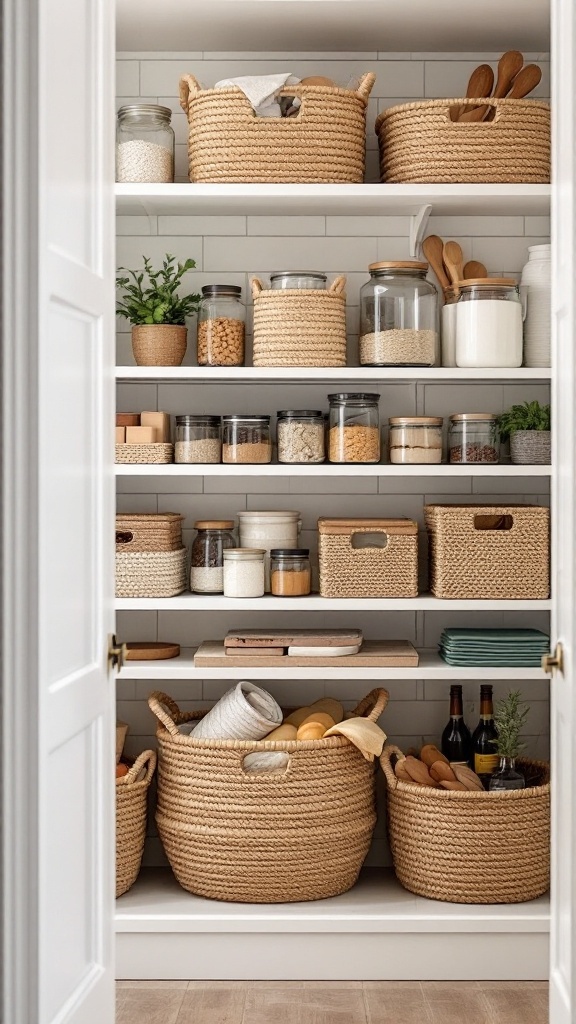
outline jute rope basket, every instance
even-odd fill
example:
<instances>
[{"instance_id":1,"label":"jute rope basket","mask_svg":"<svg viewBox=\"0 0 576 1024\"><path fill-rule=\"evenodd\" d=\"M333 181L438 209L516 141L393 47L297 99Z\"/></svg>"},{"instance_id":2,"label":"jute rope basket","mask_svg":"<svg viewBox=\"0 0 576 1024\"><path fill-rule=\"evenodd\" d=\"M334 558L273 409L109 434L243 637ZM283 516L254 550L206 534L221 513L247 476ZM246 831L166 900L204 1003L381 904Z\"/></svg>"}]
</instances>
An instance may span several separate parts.
<instances>
[{"instance_id":1,"label":"jute rope basket","mask_svg":"<svg viewBox=\"0 0 576 1024\"><path fill-rule=\"evenodd\" d=\"M415 522L408 520L333 520L322 517L318 520L320 595L329 598L351 598L416 597L418 593L418 528ZM358 534L381 535L386 537L386 547L353 547L353 537Z\"/></svg>"},{"instance_id":2,"label":"jute rope basket","mask_svg":"<svg viewBox=\"0 0 576 1024\"><path fill-rule=\"evenodd\" d=\"M178 595L186 589L187 581L187 549L183 547L175 551L157 552L136 552L132 553L116 552L116 597L170 597Z\"/></svg>"},{"instance_id":3,"label":"jute rope basket","mask_svg":"<svg viewBox=\"0 0 576 1024\"><path fill-rule=\"evenodd\" d=\"M474 791L464 792L430 788L397 780L393 768L396 758L403 759L404 755L396 746L386 744L380 761L387 783L387 810L389 837L397 877L406 889L421 896L456 903L516 903L534 899L546 891L549 884L550 856L550 797L549 766L544 762L519 759L518 766L527 768L540 779L540 784L521 790L494 793Z\"/></svg>"},{"instance_id":4,"label":"jute rope basket","mask_svg":"<svg viewBox=\"0 0 576 1024\"><path fill-rule=\"evenodd\" d=\"M156 766L157 756L153 750L148 750L140 754L126 776L116 780L116 898L126 892L136 880L140 869L146 833L147 805L147 794Z\"/></svg>"},{"instance_id":5,"label":"jute rope basket","mask_svg":"<svg viewBox=\"0 0 576 1024\"><path fill-rule=\"evenodd\" d=\"M253 366L301 366L318 367L346 365L346 315L345 276L338 276L327 289L266 289L258 278L252 279L252 293L254 304L253 327Z\"/></svg>"},{"instance_id":6,"label":"jute rope basket","mask_svg":"<svg viewBox=\"0 0 576 1024\"><path fill-rule=\"evenodd\" d=\"M366 105L376 77L372 72L362 76L357 90L313 85L295 85L279 91L278 96L296 96L302 100L299 114L289 118L259 118L240 88L203 89L192 74L180 78L180 103L189 121L189 175L192 182L356 183L363 182L365 163Z\"/></svg>"},{"instance_id":7,"label":"jute rope basket","mask_svg":"<svg viewBox=\"0 0 576 1024\"><path fill-rule=\"evenodd\" d=\"M424 508L429 540L430 588L433 596L452 599L545 599L549 597L550 583L549 560L549 508L525 505L494 506L466 505L429 505Z\"/></svg>"},{"instance_id":8,"label":"jute rope basket","mask_svg":"<svg viewBox=\"0 0 576 1024\"><path fill-rule=\"evenodd\" d=\"M550 182L550 109L548 103L530 99L477 99L458 98L432 100L402 104L383 111L376 120L375 129L379 139L381 180L390 183L545 183ZM495 109L495 120L479 122L453 122L450 118L450 108L463 105L473 107L487 105Z\"/></svg>"},{"instance_id":9,"label":"jute rope basket","mask_svg":"<svg viewBox=\"0 0 576 1024\"><path fill-rule=\"evenodd\" d=\"M169 443L156 443L146 444L130 444L124 443L116 444L115 449L115 460L116 464L167 464L173 462L174 450L174 446Z\"/></svg>"},{"instance_id":10,"label":"jute rope basket","mask_svg":"<svg viewBox=\"0 0 576 1024\"><path fill-rule=\"evenodd\" d=\"M203 713L185 713L164 693L153 693L148 704L159 721L157 733L159 761L157 827L176 879L185 890L210 898L238 902L273 903L320 899L343 893L354 884L367 853L375 823L375 767L345 738L336 736L314 741L218 741L180 734L178 725L203 718ZM247 753L277 751L289 754L288 767L279 772L249 773L242 766ZM375 722L385 709L389 693L376 688L358 706L355 712Z\"/></svg>"},{"instance_id":11,"label":"jute rope basket","mask_svg":"<svg viewBox=\"0 0 576 1024\"><path fill-rule=\"evenodd\" d=\"M175 513L154 514L150 513L117 513L116 518L116 551L131 552L150 552L173 551L182 547L182 528L183 516Z\"/></svg>"}]
</instances>

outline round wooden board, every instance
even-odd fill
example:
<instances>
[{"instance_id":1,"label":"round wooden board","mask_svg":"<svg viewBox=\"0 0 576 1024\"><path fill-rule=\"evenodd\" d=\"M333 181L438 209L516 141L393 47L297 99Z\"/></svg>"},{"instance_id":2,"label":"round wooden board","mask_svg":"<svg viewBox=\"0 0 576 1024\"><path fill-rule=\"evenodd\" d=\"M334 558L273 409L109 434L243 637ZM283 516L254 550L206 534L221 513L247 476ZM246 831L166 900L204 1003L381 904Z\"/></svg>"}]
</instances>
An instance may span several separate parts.
<instances>
[{"instance_id":1,"label":"round wooden board","mask_svg":"<svg viewBox=\"0 0 576 1024\"><path fill-rule=\"evenodd\" d=\"M156 660L165 660L174 658L180 656L180 645L160 642L133 642L127 644L127 660L139 661Z\"/></svg>"}]
</instances>

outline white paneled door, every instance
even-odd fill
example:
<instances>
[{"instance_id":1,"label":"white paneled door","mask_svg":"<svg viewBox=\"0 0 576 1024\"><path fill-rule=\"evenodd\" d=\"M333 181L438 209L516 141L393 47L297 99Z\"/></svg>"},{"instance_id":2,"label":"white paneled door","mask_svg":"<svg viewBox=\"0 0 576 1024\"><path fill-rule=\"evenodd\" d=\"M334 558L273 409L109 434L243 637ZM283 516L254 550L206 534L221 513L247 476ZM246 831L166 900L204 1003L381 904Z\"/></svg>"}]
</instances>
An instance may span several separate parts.
<instances>
[{"instance_id":1,"label":"white paneled door","mask_svg":"<svg viewBox=\"0 0 576 1024\"><path fill-rule=\"evenodd\" d=\"M113 163L113 0L14 0L6 4L10 70L4 97L13 117L6 214L13 245L6 271L12 287L4 317L12 319L6 397L11 410L5 421L5 452L11 462L11 493L5 494L9 545L6 581L13 629L6 639L11 676L4 681L15 703L4 771L18 788L18 800L6 806L5 882L7 887L4 1004L6 1024L113 1024L114 800L114 680L108 669L108 636L113 630L113 336L114 332Z\"/></svg>"}]
</instances>

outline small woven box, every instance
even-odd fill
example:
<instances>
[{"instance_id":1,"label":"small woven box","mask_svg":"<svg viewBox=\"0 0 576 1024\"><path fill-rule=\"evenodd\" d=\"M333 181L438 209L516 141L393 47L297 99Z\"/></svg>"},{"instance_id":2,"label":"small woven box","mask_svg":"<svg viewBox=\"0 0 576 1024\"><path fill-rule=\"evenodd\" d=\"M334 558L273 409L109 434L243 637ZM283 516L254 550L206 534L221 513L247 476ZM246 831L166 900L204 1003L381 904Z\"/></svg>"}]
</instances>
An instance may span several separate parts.
<instances>
[{"instance_id":1,"label":"small woven box","mask_svg":"<svg viewBox=\"0 0 576 1024\"><path fill-rule=\"evenodd\" d=\"M148 444L130 444L126 443L116 444L115 449L115 460L116 464L168 464L173 462L174 452L174 446L170 443L155 442Z\"/></svg>"},{"instance_id":2,"label":"small woven box","mask_svg":"<svg viewBox=\"0 0 576 1024\"><path fill-rule=\"evenodd\" d=\"M147 810L147 794L155 770L157 757L155 751L147 750L140 755L125 776L116 780L116 898L126 892L135 881L140 870L146 832Z\"/></svg>"},{"instance_id":3,"label":"small woven box","mask_svg":"<svg viewBox=\"0 0 576 1024\"><path fill-rule=\"evenodd\" d=\"M302 366L317 367L346 365L346 315L345 276L338 276L328 289L265 289L258 278L252 280L252 292L254 304L253 341L253 366Z\"/></svg>"},{"instance_id":4,"label":"small woven box","mask_svg":"<svg viewBox=\"0 0 576 1024\"><path fill-rule=\"evenodd\" d=\"M176 596L184 591L187 585L187 549L183 547L172 551L116 552L116 597L126 597L159 598Z\"/></svg>"},{"instance_id":5,"label":"small woven box","mask_svg":"<svg viewBox=\"0 0 576 1024\"><path fill-rule=\"evenodd\" d=\"M173 551L182 547L182 516L174 513L156 514L142 514L125 513L116 515L116 552L121 551L127 553Z\"/></svg>"},{"instance_id":6,"label":"small woven box","mask_svg":"<svg viewBox=\"0 0 576 1024\"><path fill-rule=\"evenodd\" d=\"M436 597L455 599L548 599L550 587L549 556L549 509L540 506L518 505L501 506L459 505L430 505L425 507L425 519L429 537L430 591Z\"/></svg>"},{"instance_id":7,"label":"small woven box","mask_svg":"<svg viewBox=\"0 0 576 1024\"><path fill-rule=\"evenodd\" d=\"M319 546L320 595L329 598L403 598L416 597L418 593L418 528L416 522L406 519L372 519L320 518L318 522Z\"/></svg>"}]
</instances>

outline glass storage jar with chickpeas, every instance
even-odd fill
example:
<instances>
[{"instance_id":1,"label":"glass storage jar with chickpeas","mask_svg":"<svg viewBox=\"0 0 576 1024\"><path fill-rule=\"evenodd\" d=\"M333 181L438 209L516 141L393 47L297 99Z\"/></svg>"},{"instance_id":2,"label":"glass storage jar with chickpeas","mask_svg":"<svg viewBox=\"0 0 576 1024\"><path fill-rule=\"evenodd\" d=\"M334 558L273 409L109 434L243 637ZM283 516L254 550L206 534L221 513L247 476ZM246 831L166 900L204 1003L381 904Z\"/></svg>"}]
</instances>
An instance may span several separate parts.
<instances>
[{"instance_id":1,"label":"glass storage jar with chickpeas","mask_svg":"<svg viewBox=\"0 0 576 1024\"><path fill-rule=\"evenodd\" d=\"M328 395L330 406L328 443L329 459L330 463L378 463L380 459L379 395L371 393L339 393Z\"/></svg>"},{"instance_id":2,"label":"glass storage jar with chickpeas","mask_svg":"<svg viewBox=\"0 0 576 1024\"><path fill-rule=\"evenodd\" d=\"M370 279L362 288L360 295L360 331L359 350L360 364L371 366L436 366L439 360L438 296L435 286L426 279L428 263L416 261L383 261L369 265Z\"/></svg>"},{"instance_id":3,"label":"glass storage jar with chickpeas","mask_svg":"<svg viewBox=\"0 0 576 1024\"><path fill-rule=\"evenodd\" d=\"M200 366L240 366L244 364L245 350L245 308L241 300L242 290L239 286L223 284L213 284L202 287L202 297L198 312L197 351L197 361Z\"/></svg>"}]
</instances>

